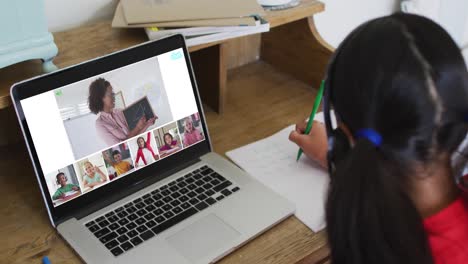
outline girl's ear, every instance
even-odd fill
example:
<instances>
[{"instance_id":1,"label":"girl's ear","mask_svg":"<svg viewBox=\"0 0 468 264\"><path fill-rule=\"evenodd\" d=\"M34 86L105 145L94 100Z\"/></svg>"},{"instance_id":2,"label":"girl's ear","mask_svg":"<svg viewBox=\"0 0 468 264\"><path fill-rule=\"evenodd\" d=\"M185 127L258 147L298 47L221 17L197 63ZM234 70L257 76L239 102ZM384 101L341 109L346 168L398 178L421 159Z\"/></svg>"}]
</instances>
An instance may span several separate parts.
<instances>
[{"instance_id":1,"label":"girl's ear","mask_svg":"<svg viewBox=\"0 0 468 264\"><path fill-rule=\"evenodd\" d=\"M350 145L350 146L354 146L355 144L355 139L349 128L344 124L344 123L340 122L338 123L338 127L343 133L347 138Z\"/></svg>"},{"instance_id":2,"label":"girl's ear","mask_svg":"<svg viewBox=\"0 0 468 264\"><path fill-rule=\"evenodd\" d=\"M335 166L343 160L346 156L351 148L351 144L350 137L341 127L336 128L338 129L333 130L333 138L334 140L333 147L330 151L328 157L335 165ZM349 129L348 132L349 134Z\"/></svg>"}]
</instances>

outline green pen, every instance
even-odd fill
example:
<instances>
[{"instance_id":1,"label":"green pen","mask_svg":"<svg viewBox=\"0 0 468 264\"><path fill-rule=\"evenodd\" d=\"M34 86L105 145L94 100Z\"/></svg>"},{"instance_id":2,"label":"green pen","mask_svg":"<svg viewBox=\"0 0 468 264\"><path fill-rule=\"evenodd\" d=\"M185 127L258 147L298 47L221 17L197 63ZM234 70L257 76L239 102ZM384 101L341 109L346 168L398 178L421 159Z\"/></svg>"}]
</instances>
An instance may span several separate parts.
<instances>
[{"instance_id":1,"label":"green pen","mask_svg":"<svg viewBox=\"0 0 468 264\"><path fill-rule=\"evenodd\" d=\"M304 135L305 134L309 134L311 130L313 123L315 115L321 102L322 97L324 88L324 80L322 80L319 90L314 102L313 108L308 121ZM302 148L299 148L296 161L298 161L300 158L303 152Z\"/></svg>"}]
</instances>

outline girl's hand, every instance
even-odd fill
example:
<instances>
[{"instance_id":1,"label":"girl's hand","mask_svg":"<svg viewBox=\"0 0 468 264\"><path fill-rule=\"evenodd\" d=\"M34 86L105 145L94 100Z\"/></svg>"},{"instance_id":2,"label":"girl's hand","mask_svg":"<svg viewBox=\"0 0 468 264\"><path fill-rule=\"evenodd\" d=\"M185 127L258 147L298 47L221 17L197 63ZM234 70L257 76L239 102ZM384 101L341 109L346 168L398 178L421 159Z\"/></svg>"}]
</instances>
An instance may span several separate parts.
<instances>
[{"instance_id":1,"label":"girl's hand","mask_svg":"<svg viewBox=\"0 0 468 264\"><path fill-rule=\"evenodd\" d=\"M95 165L96 170L100 176L101 180L101 182L103 182L107 181L105 174L96 166Z\"/></svg>"},{"instance_id":2,"label":"girl's hand","mask_svg":"<svg viewBox=\"0 0 468 264\"><path fill-rule=\"evenodd\" d=\"M154 125L154 121L155 123L157 118L158 120L158 118L159 117L155 116L151 118L147 121L147 122L151 124L152 125Z\"/></svg>"},{"instance_id":3,"label":"girl's hand","mask_svg":"<svg viewBox=\"0 0 468 264\"><path fill-rule=\"evenodd\" d=\"M135 128L139 130L137 131L141 131L145 128L146 124L147 121L145 116L142 116L137 123Z\"/></svg>"},{"instance_id":4,"label":"girl's hand","mask_svg":"<svg viewBox=\"0 0 468 264\"><path fill-rule=\"evenodd\" d=\"M144 125L142 133L143 132L145 132L147 128L153 125L154 125L155 121L156 121L157 117L152 117L154 118L151 118L147 120L146 119L145 117L146 122L145 120L145 125Z\"/></svg>"},{"instance_id":5,"label":"girl's hand","mask_svg":"<svg viewBox=\"0 0 468 264\"><path fill-rule=\"evenodd\" d=\"M102 172L99 167L95 165L94 167L96 172L99 172L97 173L102 174Z\"/></svg>"},{"instance_id":6,"label":"girl's hand","mask_svg":"<svg viewBox=\"0 0 468 264\"><path fill-rule=\"evenodd\" d=\"M77 191L79 190L79 188L75 186L74 187L73 185L72 190Z\"/></svg>"},{"instance_id":7,"label":"girl's hand","mask_svg":"<svg viewBox=\"0 0 468 264\"><path fill-rule=\"evenodd\" d=\"M307 125L307 121L303 121L296 124L296 129L289 134L289 140L293 142L303 149L305 155L315 161L325 168L327 167L327 160L326 156L327 150L327 138L325 126L321 123L314 120L312 128L308 135L304 134Z\"/></svg>"},{"instance_id":8,"label":"girl's hand","mask_svg":"<svg viewBox=\"0 0 468 264\"><path fill-rule=\"evenodd\" d=\"M142 116L137 123L135 127L131 130L127 136L127 140L128 139L137 135L140 134L146 130L145 126L146 124L146 120L145 116Z\"/></svg>"}]
</instances>

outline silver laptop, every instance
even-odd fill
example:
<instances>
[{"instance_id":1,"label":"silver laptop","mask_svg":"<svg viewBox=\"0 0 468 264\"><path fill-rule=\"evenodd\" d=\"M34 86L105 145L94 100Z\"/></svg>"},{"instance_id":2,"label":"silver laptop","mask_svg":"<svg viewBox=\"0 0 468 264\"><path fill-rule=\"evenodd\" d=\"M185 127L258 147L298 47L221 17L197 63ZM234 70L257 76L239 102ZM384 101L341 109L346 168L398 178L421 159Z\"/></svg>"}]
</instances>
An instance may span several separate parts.
<instances>
[{"instance_id":1,"label":"silver laptop","mask_svg":"<svg viewBox=\"0 0 468 264\"><path fill-rule=\"evenodd\" d=\"M158 41L150 42L52 73L18 83L11 88L12 97L51 223L86 263L213 263L292 214L295 208L290 202L261 184L243 171L212 151L209 135L187 49L182 35L176 35Z\"/></svg>"}]
</instances>

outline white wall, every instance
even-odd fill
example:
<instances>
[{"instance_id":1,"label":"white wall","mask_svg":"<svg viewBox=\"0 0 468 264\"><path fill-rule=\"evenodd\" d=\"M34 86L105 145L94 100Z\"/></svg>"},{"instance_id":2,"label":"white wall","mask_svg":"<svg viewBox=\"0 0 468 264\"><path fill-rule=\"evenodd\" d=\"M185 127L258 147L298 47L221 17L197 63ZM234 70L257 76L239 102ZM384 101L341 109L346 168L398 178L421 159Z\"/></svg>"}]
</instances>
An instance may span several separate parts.
<instances>
[{"instance_id":1,"label":"white wall","mask_svg":"<svg viewBox=\"0 0 468 264\"><path fill-rule=\"evenodd\" d=\"M386 15L401 9L400 8L400 0L378 0L380 1L364 0L347 1L345 0L320 0L326 4L326 11L315 16L316 24L319 32L324 39L333 46L336 47L351 30L363 22L376 17ZM468 62L468 0L408 0L413 2L414 6L419 10L417 13L427 16L439 23L448 31L460 47L463 48L463 53L466 61Z\"/></svg>"},{"instance_id":2,"label":"white wall","mask_svg":"<svg viewBox=\"0 0 468 264\"><path fill-rule=\"evenodd\" d=\"M468 1L464 0L440 0L440 8L439 15L440 19L439 24L440 22L452 36L459 45L459 46L463 46L468 40L467 32L465 29L467 24L468 14Z\"/></svg>"},{"instance_id":3,"label":"white wall","mask_svg":"<svg viewBox=\"0 0 468 264\"><path fill-rule=\"evenodd\" d=\"M398 0L355 0L351 1L347 0L320 0L325 3L325 11L314 16L314 19L319 32L324 39L335 48L343 39L349 33L356 27L366 21L381 16L388 15L398 10L400 1Z\"/></svg>"},{"instance_id":4,"label":"white wall","mask_svg":"<svg viewBox=\"0 0 468 264\"><path fill-rule=\"evenodd\" d=\"M108 19L112 17L119 0L45 0L45 7L49 31L54 32L66 30L72 28L91 22L104 19Z\"/></svg>"},{"instance_id":5,"label":"white wall","mask_svg":"<svg viewBox=\"0 0 468 264\"><path fill-rule=\"evenodd\" d=\"M449 32L452 37L461 48L466 61L468 62L468 1L464 0L406 0L411 2L411 7L415 9L415 13L427 16L440 24Z\"/></svg>"},{"instance_id":6,"label":"white wall","mask_svg":"<svg viewBox=\"0 0 468 264\"><path fill-rule=\"evenodd\" d=\"M463 50L462 51L466 62L468 63L468 1L464 0L440 0L439 22L451 35L457 43Z\"/></svg>"}]
</instances>

